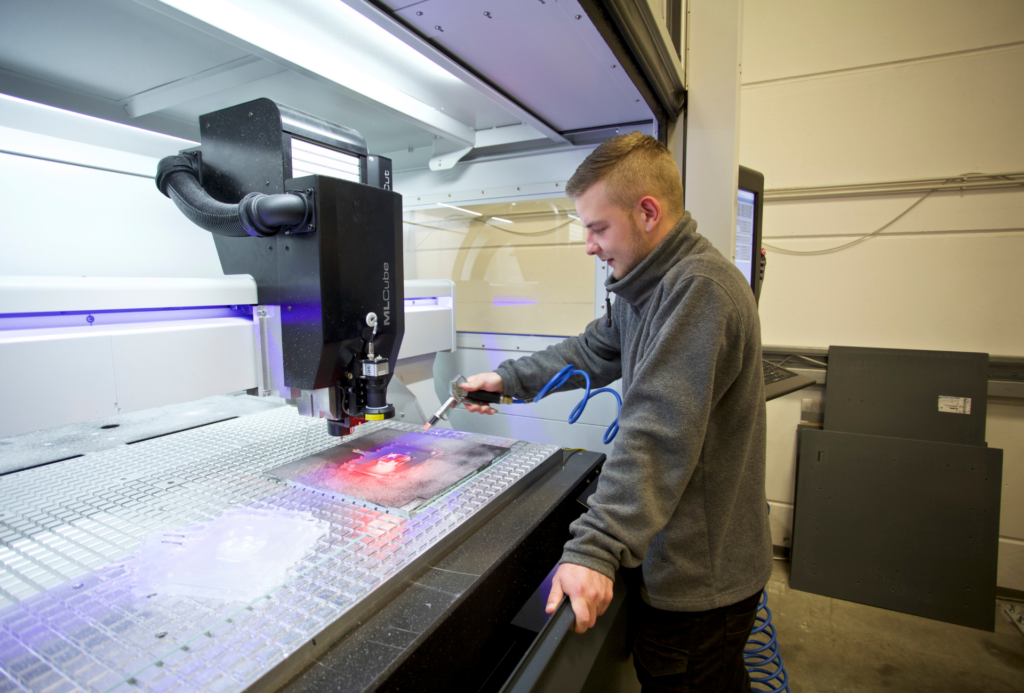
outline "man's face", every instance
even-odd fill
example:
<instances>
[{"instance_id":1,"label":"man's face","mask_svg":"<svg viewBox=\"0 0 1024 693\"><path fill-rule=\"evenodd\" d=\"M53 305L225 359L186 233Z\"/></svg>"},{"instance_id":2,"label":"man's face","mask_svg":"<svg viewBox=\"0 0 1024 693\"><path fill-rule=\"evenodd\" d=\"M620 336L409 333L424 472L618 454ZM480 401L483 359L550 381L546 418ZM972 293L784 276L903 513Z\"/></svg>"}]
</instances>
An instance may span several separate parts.
<instances>
[{"instance_id":1,"label":"man's face","mask_svg":"<svg viewBox=\"0 0 1024 693\"><path fill-rule=\"evenodd\" d=\"M598 181L575 199L576 210L586 230L586 251L588 255L595 255L611 266L615 279L621 279L645 258L652 248L648 246L648 240L640 224L639 213L624 210L611 203L607 196L604 181Z\"/></svg>"}]
</instances>

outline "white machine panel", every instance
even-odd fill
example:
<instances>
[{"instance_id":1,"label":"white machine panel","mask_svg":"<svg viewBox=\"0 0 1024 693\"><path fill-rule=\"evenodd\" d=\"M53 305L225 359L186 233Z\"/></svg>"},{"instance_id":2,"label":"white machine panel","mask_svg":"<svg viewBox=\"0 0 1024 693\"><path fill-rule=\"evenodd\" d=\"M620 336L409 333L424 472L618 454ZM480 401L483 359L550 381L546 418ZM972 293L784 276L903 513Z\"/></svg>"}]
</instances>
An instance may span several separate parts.
<instances>
[{"instance_id":1,"label":"white machine panel","mask_svg":"<svg viewBox=\"0 0 1024 693\"><path fill-rule=\"evenodd\" d=\"M0 399L0 438L36 430L257 387L257 352L252 320L243 310L257 301L255 281L246 274L213 279L58 277L0 277L0 379L8 396ZM406 332L398 358L402 360L455 349L454 283L449 280L419 280L405 282Z\"/></svg>"},{"instance_id":2,"label":"white machine panel","mask_svg":"<svg viewBox=\"0 0 1024 693\"><path fill-rule=\"evenodd\" d=\"M3 396L0 405L0 438L43 428L118 414L113 364L111 356L109 338L97 337L91 339L63 340L38 340L15 342L0 342L0 381L3 385Z\"/></svg>"},{"instance_id":3,"label":"white machine panel","mask_svg":"<svg viewBox=\"0 0 1024 693\"><path fill-rule=\"evenodd\" d=\"M251 320L240 317L216 317L203 319L35 329L0 330L0 379L7 394L0 404L0 437L215 395L255 387L255 355L253 350Z\"/></svg>"},{"instance_id":4,"label":"white machine panel","mask_svg":"<svg viewBox=\"0 0 1024 693\"><path fill-rule=\"evenodd\" d=\"M255 304L257 300L256 282L248 275L230 275L219 278L151 278L0 276L0 315L11 314L144 309L179 307L239 305Z\"/></svg>"},{"instance_id":5,"label":"white machine panel","mask_svg":"<svg viewBox=\"0 0 1024 693\"><path fill-rule=\"evenodd\" d=\"M455 299L455 283L451 280L406 280L404 284L405 288L405 309L406 331L398 358L405 359L441 351L454 351L456 347L456 337L454 303Z\"/></svg>"},{"instance_id":6,"label":"white machine panel","mask_svg":"<svg viewBox=\"0 0 1024 693\"><path fill-rule=\"evenodd\" d=\"M113 336L110 341L114 364L119 411L124 412L137 411L166 404L193 400L212 395L249 389L256 386L255 361L251 321L243 318L217 318L208 320L182 321L178 324L166 323L144 330L136 330Z\"/></svg>"}]
</instances>

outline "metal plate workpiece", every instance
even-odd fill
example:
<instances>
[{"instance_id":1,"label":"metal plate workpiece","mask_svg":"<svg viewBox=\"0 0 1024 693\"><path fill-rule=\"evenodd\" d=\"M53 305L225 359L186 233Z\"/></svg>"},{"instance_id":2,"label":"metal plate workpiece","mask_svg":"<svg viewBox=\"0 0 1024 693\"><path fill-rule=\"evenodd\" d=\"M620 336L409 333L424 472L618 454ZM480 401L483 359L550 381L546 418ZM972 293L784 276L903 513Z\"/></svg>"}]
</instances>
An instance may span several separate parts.
<instances>
[{"instance_id":1,"label":"metal plate workpiece","mask_svg":"<svg viewBox=\"0 0 1024 693\"><path fill-rule=\"evenodd\" d=\"M507 448L434 435L426 432L389 429L379 430L354 440L268 471L267 475L341 499L373 502L382 511L407 517L453 485L508 454Z\"/></svg>"},{"instance_id":2,"label":"metal plate workpiece","mask_svg":"<svg viewBox=\"0 0 1024 693\"><path fill-rule=\"evenodd\" d=\"M57 463L0 478L0 691L88 691L189 690L230 691L276 685L316 655L318 646L344 634L372 608L503 505L559 456L557 447L444 430L433 433L509 448L509 455L452 488L407 519L270 479L264 471L336 445L322 421L305 419L288 407L84 456L69 466ZM292 578L251 603L172 595L134 595L136 551L144 538L156 532L216 518L229 508L302 511L330 524L330 530L298 564ZM412 431L416 426L386 423L360 426L356 437L387 426Z\"/></svg>"}]
</instances>

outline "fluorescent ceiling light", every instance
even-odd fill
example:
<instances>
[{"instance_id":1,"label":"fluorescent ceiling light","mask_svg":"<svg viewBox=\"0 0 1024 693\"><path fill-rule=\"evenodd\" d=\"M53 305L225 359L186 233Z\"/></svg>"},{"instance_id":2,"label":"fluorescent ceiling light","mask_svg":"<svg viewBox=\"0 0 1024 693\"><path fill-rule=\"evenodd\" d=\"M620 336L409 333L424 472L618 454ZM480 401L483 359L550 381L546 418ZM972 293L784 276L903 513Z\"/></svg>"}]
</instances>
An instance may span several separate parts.
<instances>
[{"instance_id":1,"label":"fluorescent ceiling light","mask_svg":"<svg viewBox=\"0 0 1024 693\"><path fill-rule=\"evenodd\" d=\"M357 57L356 64L371 62L397 64L401 70L417 70L410 78L415 79L425 75L456 83L461 81L458 77L434 62L406 43L343 1L330 0L261 0L273 5L282 5L297 9L299 13L309 18L311 25L323 31L317 39L353 45L352 56ZM260 0L245 0L246 6L258 5ZM368 46L376 49L376 53L367 53Z\"/></svg>"},{"instance_id":2,"label":"fluorescent ceiling light","mask_svg":"<svg viewBox=\"0 0 1024 693\"><path fill-rule=\"evenodd\" d=\"M446 82L458 82L457 78L351 8L335 0L139 0L161 12L212 35L227 34L229 43L252 54L322 83L331 84L460 146L473 146L476 130L419 99L432 97L416 81L432 86Z\"/></svg>"},{"instance_id":3,"label":"fluorescent ceiling light","mask_svg":"<svg viewBox=\"0 0 1024 693\"><path fill-rule=\"evenodd\" d=\"M575 221L580 221L580 218L577 216L572 214L568 214L568 216L572 219L577 220Z\"/></svg>"},{"instance_id":4,"label":"fluorescent ceiling light","mask_svg":"<svg viewBox=\"0 0 1024 693\"><path fill-rule=\"evenodd\" d=\"M491 220L503 223L507 223L509 224L514 223L511 221L506 219L495 217L491 217Z\"/></svg>"},{"instance_id":5,"label":"fluorescent ceiling light","mask_svg":"<svg viewBox=\"0 0 1024 693\"><path fill-rule=\"evenodd\" d=\"M440 202L439 201L438 205L449 208L457 210L463 212L476 216L482 216L481 213L459 207Z\"/></svg>"},{"instance_id":6,"label":"fluorescent ceiling light","mask_svg":"<svg viewBox=\"0 0 1024 693\"><path fill-rule=\"evenodd\" d=\"M538 305L540 302L530 297L511 296L507 297L501 296L493 298L492 307L505 306L530 305Z\"/></svg>"},{"instance_id":7,"label":"fluorescent ceiling light","mask_svg":"<svg viewBox=\"0 0 1024 693\"><path fill-rule=\"evenodd\" d=\"M17 131L25 131L45 136L152 158L161 158L199 143L111 121L11 96L0 94L0 126ZM155 169L150 164L147 174L152 176ZM31 156L32 151L16 150ZM57 153L56 161L66 160Z\"/></svg>"}]
</instances>

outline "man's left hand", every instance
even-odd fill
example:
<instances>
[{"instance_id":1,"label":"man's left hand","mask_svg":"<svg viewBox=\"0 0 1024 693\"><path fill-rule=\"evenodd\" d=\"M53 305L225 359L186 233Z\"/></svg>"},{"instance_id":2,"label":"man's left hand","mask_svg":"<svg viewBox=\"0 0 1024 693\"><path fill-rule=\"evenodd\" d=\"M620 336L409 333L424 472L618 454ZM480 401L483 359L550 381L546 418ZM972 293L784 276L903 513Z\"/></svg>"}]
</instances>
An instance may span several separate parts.
<instances>
[{"instance_id":1,"label":"man's left hand","mask_svg":"<svg viewBox=\"0 0 1024 693\"><path fill-rule=\"evenodd\" d=\"M595 625L597 617L605 613L613 597L613 581L601 573L585 567L564 562L558 568L552 580L552 586L546 608L546 613L551 614L556 610L564 595L569 598L576 617L575 632L582 633Z\"/></svg>"}]
</instances>

